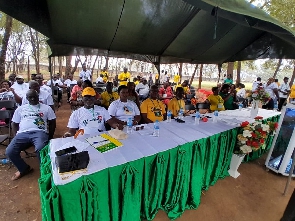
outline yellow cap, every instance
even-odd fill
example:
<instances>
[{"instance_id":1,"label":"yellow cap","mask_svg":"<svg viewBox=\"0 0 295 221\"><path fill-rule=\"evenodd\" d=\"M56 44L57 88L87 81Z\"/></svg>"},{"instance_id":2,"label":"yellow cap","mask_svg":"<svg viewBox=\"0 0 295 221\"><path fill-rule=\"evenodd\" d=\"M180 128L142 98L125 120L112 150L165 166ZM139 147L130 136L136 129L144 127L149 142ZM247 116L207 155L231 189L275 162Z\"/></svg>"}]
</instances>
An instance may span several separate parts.
<instances>
[{"instance_id":1,"label":"yellow cap","mask_svg":"<svg viewBox=\"0 0 295 221\"><path fill-rule=\"evenodd\" d=\"M90 87L85 87L87 88L83 89L82 94L82 96L88 96L86 95L91 96L96 96L96 93L94 89Z\"/></svg>"}]
</instances>

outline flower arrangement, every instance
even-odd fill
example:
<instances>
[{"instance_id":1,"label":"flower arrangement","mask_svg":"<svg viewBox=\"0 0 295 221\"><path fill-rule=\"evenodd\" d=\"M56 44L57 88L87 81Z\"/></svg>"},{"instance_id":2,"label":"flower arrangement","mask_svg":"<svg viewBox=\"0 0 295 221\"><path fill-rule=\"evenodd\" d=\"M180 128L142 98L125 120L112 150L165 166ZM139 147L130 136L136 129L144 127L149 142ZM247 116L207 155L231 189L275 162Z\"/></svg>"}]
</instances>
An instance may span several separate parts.
<instances>
[{"instance_id":1,"label":"flower arrangement","mask_svg":"<svg viewBox=\"0 0 295 221\"><path fill-rule=\"evenodd\" d=\"M239 154L249 154L250 152L259 150L261 148L265 147L265 139L266 139L268 135L273 135L278 126L277 122L270 122L263 123L262 121L263 117L257 116L254 123L251 124L247 121L241 123L242 130L240 134L238 134L237 139L237 147L234 153Z\"/></svg>"},{"instance_id":2,"label":"flower arrangement","mask_svg":"<svg viewBox=\"0 0 295 221\"><path fill-rule=\"evenodd\" d=\"M253 100L260 101L261 101L262 104L266 104L271 99L270 96L265 90L262 86L259 86L256 90L251 93L250 96Z\"/></svg>"}]
</instances>

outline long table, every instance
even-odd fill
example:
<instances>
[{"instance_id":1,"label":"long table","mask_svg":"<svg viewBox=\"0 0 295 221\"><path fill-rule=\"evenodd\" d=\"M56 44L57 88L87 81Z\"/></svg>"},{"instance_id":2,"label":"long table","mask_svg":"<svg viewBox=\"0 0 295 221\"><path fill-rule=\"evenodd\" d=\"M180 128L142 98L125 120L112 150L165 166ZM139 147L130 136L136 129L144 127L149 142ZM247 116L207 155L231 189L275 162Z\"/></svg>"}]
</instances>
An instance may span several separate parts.
<instances>
[{"instance_id":1,"label":"long table","mask_svg":"<svg viewBox=\"0 0 295 221\"><path fill-rule=\"evenodd\" d=\"M210 122L193 125L193 117L185 117L186 123L182 124L175 122L168 123L160 122L160 137L154 137L147 135L142 135L135 131L128 139L122 141L123 146L106 153L100 154L98 162L94 160L89 162L90 171L88 175L78 174L79 178L64 185L57 184L64 181L57 178L52 153L71 139L55 139L40 152L41 158L41 175L39 182L43 220L79 220L122 221L139 220L143 219L152 220L159 209L164 210L170 219L176 219L187 209L196 209L200 203L201 191L206 190L220 179L228 176L228 169L235 143L239 127L231 121L226 122L226 116L219 116L223 120L216 123ZM264 110L260 114L270 119L279 113L269 112Z\"/></svg>"}]
</instances>

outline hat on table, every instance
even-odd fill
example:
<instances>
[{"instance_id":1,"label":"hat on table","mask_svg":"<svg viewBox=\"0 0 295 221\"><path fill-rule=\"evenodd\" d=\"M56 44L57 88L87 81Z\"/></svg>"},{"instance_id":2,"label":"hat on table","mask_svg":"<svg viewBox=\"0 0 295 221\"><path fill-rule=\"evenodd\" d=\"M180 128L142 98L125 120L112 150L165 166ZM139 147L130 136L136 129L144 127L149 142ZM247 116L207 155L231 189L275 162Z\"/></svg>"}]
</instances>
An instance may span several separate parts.
<instances>
[{"instance_id":1,"label":"hat on table","mask_svg":"<svg viewBox=\"0 0 295 221\"><path fill-rule=\"evenodd\" d=\"M96 96L96 94L95 90L91 87L85 87L87 88L83 89L82 94L82 96L88 96L86 95L91 96Z\"/></svg>"}]
</instances>

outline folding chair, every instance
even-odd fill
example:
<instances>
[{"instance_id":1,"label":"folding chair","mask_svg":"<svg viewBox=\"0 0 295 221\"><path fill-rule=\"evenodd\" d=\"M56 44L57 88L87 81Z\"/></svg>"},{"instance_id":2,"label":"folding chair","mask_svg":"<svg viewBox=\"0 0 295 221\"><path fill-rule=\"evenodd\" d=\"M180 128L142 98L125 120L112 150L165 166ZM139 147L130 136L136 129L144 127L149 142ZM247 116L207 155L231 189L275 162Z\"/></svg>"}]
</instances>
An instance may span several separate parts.
<instances>
[{"instance_id":1,"label":"folding chair","mask_svg":"<svg viewBox=\"0 0 295 221\"><path fill-rule=\"evenodd\" d=\"M16 102L13 100L0 100L0 109L5 107L7 111L8 110L9 110L11 117L12 117L16 108Z\"/></svg>"},{"instance_id":2,"label":"folding chair","mask_svg":"<svg viewBox=\"0 0 295 221\"><path fill-rule=\"evenodd\" d=\"M10 142L11 136L11 114L9 110L0 110L0 119L4 121L1 121L6 123L0 124L1 133L0 136L0 145L6 146L8 145L3 143L7 140ZM8 133L2 134L2 128L8 128Z\"/></svg>"}]
</instances>

